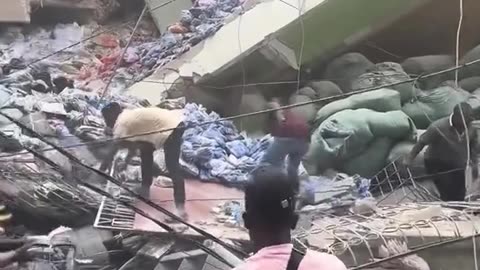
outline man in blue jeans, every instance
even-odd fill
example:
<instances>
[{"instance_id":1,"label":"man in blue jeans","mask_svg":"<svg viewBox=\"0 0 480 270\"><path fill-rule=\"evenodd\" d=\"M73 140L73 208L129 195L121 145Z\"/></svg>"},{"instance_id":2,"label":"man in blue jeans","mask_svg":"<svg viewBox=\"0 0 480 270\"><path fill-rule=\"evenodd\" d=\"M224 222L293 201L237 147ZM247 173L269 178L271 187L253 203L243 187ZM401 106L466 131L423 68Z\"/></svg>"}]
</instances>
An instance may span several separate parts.
<instances>
[{"instance_id":1,"label":"man in blue jeans","mask_svg":"<svg viewBox=\"0 0 480 270\"><path fill-rule=\"evenodd\" d=\"M280 106L280 102L277 98L273 98L271 102L269 102L269 107L276 110L270 113L269 118L269 126L271 135L274 137L273 142L266 151L260 163L266 163L283 168L285 163L285 159L287 156L287 172L290 179L293 179L294 183L292 183L297 193L299 188L298 169L303 157L308 150L310 139L309 130L309 126L306 120L301 116L288 109L279 110Z\"/></svg>"}]
</instances>

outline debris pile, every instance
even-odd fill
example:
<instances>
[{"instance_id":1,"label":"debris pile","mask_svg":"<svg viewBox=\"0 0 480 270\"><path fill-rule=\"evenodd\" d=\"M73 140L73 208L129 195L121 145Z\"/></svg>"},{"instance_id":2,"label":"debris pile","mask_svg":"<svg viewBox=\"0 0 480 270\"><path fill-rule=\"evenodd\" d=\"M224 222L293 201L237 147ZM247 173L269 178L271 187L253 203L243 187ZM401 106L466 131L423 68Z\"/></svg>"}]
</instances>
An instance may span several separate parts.
<instances>
[{"instance_id":1,"label":"debris pile","mask_svg":"<svg viewBox=\"0 0 480 270\"><path fill-rule=\"evenodd\" d=\"M267 135L263 138L259 139L248 138L245 134L240 134L231 121L218 121L221 117L213 111L209 115L204 108L195 104L188 104L185 108L185 121L188 126L195 127L187 129L184 134L184 141L182 145L182 158L185 169L201 179L208 180L217 179L222 180L230 184L241 184L246 181L249 173L258 165L263 154L271 141L271 137Z\"/></svg>"},{"instance_id":2,"label":"debris pile","mask_svg":"<svg viewBox=\"0 0 480 270\"><path fill-rule=\"evenodd\" d=\"M332 179L322 176L310 176L308 180L303 181L301 184L301 205L312 205L301 209L305 211L320 210L323 212L330 212L334 213L340 209L347 209L355 205L356 201L373 198L369 191L370 189L370 180L363 178L358 175L349 176L343 173L339 173Z\"/></svg>"},{"instance_id":3,"label":"debris pile","mask_svg":"<svg viewBox=\"0 0 480 270\"><path fill-rule=\"evenodd\" d=\"M124 91L128 86L150 74L155 69L168 63L206 38L215 34L222 26L227 17L235 17L242 12L242 0L223 0L221 1L199 1L191 9L182 11L179 17L179 22L169 27L160 37L156 38L155 32L149 24L145 23L134 33L127 27L120 28L107 32L95 23L85 25L71 24L59 24L53 27L32 27L28 30L17 27L10 27L0 36L1 46L0 65L2 69L1 84L8 84L12 87L21 89L28 92L33 90L41 92L60 92L67 86L89 91L104 92L109 80L113 75L113 81L108 90L117 93ZM116 1L98 1L100 6L116 5ZM124 47L131 35L133 34L131 43L123 55ZM119 64L119 68L114 71Z\"/></svg>"},{"instance_id":4,"label":"debris pile","mask_svg":"<svg viewBox=\"0 0 480 270\"><path fill-rule=\"evenodd\" d=\"M225 19L239 15L242 11L243 0L204 0L202 1L196 1L194 6L188 10L182 10L179 22L173 24L168 27L166 32L162 34L159 40L149 43L143 44L137 51L131 50L138 55L141 64L148 68L155 68L163 66L175 59L181 54L185 52L205 39L215 34L223 25Z\"/></svg>"}]
</instances>

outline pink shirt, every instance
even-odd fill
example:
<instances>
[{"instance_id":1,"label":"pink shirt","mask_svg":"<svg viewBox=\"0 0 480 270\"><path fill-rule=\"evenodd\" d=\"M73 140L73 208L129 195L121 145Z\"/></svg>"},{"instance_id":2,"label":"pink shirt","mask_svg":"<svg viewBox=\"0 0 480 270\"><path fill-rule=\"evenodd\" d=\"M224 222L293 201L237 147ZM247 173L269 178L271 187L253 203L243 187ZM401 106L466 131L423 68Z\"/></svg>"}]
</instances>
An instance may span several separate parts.
<instances>
[{"instance_id":1,"label":"pink shirt","mask_svg":"<svg viewBox=\"0 0 480 270\"><path fill-rule=\"evenodd\" d=\"M292 244L285 244L281 245L271 246L262 249L248 259L241 265L233 269L235 270L268 270L273 269L278 270L282 270L286 269L293 246ZM298 270L347 270L346 266L336 257L329 254L312 251L309 250L301 262Z\"/></svg>"}]
</instances>

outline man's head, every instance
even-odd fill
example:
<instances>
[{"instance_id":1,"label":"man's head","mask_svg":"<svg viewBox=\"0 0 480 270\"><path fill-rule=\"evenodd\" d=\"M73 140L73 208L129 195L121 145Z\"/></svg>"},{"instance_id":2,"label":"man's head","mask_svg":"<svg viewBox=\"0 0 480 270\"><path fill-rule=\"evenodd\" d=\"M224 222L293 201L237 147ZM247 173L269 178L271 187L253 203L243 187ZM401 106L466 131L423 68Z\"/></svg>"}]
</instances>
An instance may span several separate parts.
<instances>
[{"instance_id":1,"label":"man's head","mask_svg":"<svg viewBox=\"0 0 480 270\"><path fill-rule=\"evenodd\" d=\"M466 102L462 102L454 107L453 113L451 117L452 124L454 128L460 131L464 131L465 124L468 126L474 119L474 115L472 107L467 103Z\"/></svg>"},{"instance_id":2,"label":"man's head","mask_svg":"<svg viewBox=\"0 0 480 270\"><path fill-rule=\"evenodd\" d=\"M243 216L244 220L245 226L249 231L251 239L258 247L259 244L254 242L267 242L274 243L282 241L281 237L289 239L282 239L288 242L290 241L290 231L295 228L298 220L298 216L295 212L295 195L293 182L281 168L270 166L266 166L258 168L252 172L251 177L245 188L245 212Z\"/></svg>"},{"instance_id":3,"label":"man's head","mask_svg":"<svg viewBox=\"0 0 480 270\"><path fill-rule=\"evenodd\" d=\"M116 102L112 102L107 105L101 110L105 123L109 128L113 128L118 117L123 110L121 106Z\"/></svg>"}]
</instances>

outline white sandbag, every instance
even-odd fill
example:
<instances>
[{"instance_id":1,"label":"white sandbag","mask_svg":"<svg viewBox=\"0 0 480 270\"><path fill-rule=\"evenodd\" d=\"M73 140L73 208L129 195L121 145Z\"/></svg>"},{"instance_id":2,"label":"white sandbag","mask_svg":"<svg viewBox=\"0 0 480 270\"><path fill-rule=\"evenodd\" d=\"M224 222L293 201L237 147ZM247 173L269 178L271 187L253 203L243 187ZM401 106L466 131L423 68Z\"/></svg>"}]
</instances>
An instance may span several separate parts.
<instances>
[{"instance_id":1,"label":"white sandbag","mask_svg":"<svg viewBox=\"0 0 480 270\"><path fill-rule=\"evenodd\" d=\"M363 55L359 53L352 52L343 55L336 58L328 64L325 70L323 77L325 80L329 80L337 84L343 91L343 92L347 93L352 91L352 82L360 75L365 73L375 65Z\"/></svg>"}]
</instances>

